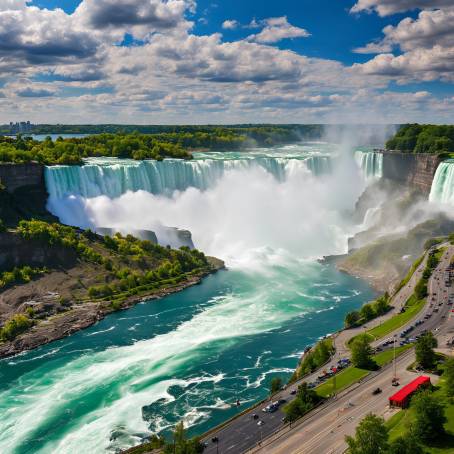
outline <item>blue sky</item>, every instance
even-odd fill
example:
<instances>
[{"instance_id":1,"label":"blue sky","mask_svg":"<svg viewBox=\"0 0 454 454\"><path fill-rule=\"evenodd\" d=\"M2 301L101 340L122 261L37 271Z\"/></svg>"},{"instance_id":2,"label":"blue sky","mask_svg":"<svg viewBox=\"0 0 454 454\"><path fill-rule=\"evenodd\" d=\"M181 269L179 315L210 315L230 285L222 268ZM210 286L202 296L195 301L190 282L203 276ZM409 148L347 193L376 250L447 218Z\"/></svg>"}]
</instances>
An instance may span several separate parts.
<instances>
[{"instance_id":1,"label":"blue sky","mask_svg":"<svg viewBox=\"0 0 454 454\"><path fill-rule=\"evenodd\" d=\"M445 122L452 116L454 99L453 78L454 70L444 57L454 55L454 10L448 0L362 0L350 1L328 0L283 0L272 2L252 0L95 0L6 0L7 5L0 8L0 56L7 64L0 67L0 121L23 119L73 122L100 121L149 123L227 122L337 122L341 121L390 122L420 121ZM12 18L19 24L19 29L7 34Z\"/></svg>"}]
</instances>

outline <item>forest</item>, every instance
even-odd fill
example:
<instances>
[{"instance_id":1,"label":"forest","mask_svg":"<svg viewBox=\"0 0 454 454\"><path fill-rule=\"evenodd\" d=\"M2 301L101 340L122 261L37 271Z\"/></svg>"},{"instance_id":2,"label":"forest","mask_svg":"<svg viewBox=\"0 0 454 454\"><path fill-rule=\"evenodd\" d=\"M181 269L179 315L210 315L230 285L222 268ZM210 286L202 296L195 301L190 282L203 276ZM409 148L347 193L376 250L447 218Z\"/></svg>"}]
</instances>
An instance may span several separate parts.
<instances>
[{"instance_id":1,"label":"forest","mask_svg":"<svg viewBox=\"0 0 454 454\"><path fill-rule=\"evenodd\" d=\"M443 154L454 152L454 125L430 125L408 124L402 126L397 132L394 137L387 141L386 146L386 150L393 150L408 153L420 153Z\"/></svg>"},{"instance_id":2,"label":"forest","mask_svg":"<svg viewBox=\"0 0 454 454\"><path fill-rule=\"evenodd\" d=\"M140 160L147 159L161 160L165 158L191 159L191 150L209 149L213 151L234 150L252 146L270 146L294 142L306 136L314 137L322 133L320 128L307 126L303 132L300 127L278 126L244 126L231 128L221 127L159 127L139 128L148 132L125 132L127 127L114 133L107 132L76 138L57 138L54 142L49 136L41 142L30 137L20 135L16 137L0 136L0 162L24 163L33 161L48 165L81 165L84 158L105 156ZM53 132L66 133L66 127L55 126ZM81 125L76 131L85 131ZM92 130L87 127L87 131Z\"/></svg>"}]
</instances>

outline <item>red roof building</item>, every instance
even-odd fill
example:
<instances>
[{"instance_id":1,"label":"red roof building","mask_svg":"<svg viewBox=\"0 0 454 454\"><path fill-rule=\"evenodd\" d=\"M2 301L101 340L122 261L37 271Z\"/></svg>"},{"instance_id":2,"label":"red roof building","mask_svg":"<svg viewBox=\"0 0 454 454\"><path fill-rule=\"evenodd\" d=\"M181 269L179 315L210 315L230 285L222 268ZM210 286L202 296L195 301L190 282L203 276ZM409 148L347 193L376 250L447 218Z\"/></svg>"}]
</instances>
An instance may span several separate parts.
<instances>
[{"instance_id":1,"label":"red roof building","mask_svg":"<svg viewBox=\"0 0 454 454\"><path fill-rule=\"evenodd\" d=\"M389 398L390 406L397 406L403 408L407 407L409 402L410 397L417 391L422 388L426 388L430 386L431 382L430 377L426 376L420 376L402 388L397 392Z\"/></svg>"}]
</instances>

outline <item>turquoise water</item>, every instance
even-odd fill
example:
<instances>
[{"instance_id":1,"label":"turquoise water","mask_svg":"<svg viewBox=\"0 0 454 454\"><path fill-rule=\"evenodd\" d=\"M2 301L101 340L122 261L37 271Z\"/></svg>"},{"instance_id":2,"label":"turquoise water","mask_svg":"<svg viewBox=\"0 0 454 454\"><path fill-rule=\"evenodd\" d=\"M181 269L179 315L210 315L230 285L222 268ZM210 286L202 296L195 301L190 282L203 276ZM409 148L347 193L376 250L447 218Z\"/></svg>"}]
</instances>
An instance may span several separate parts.
<instances>
[{"instance_id":1,"label":"turquoise water","mask_svg":"<svg viewBox=\"0 0 454 454\"><path fill-rule=\"evenodd\" d=\"M92 328L20 356L0 362L0 453L41 453L108 452L137 443L142 434L152 431L164 431L182 419L191 427L191 433L200 433L232 416L239 410L230 406L238 397L246 405L264 398L272 376L289 377L303 349L320 337L341 327L344 314L372 297L372 291L362 282L318 264L294 263L290 270L274 267L269 270L268 280L259 274L236 271L221 272L208 278L200 285L161 300L139 305L130 310L112 315Z\"/></svg>"},{"instance_id":2,"label":"turquoise water","mask_svg":"<svg viewBox=\"0 0 454 454\"><path fill-rule=\"evenodd\" d=\"M181 419L193 434L200 433L232 416L238 409L231 406L238 398L247 406L267 396L269 382L275 374L286 378L291 375L304 348L326 334L341 328L345 313L371 299L374 292L365 284L315 260L323 255L346 252L348 236L360 228L351 223L350 212L366 184L367 169L355 162L353 150L322 143L310 143L244 153L200 153L189 163L167 159L163 163L97 159L82 167L56 167L48 170L46 177L50 195L49 206L62 221L72 225L145 229L153 230L156 225L175 226L191 230L196 247L227 262L229 269L208 278L200 285L161 300L138 305L132 309L110 316L95 326L68 338L0 363L0 454L73 453L81 451L92 454L111 452L137 444L147 434L168 431Z\"/></svg>"},{"instance_id":3,"label":"turquoise water","mask_svg":"<svg viewBox=\"0 0 454 454\"><path fill-rule=\"evenodd\" d=\"M435 174L429 198L430 201L446 204L454 204L454 158L440 163Z\"/></svg>"}]
</instances>

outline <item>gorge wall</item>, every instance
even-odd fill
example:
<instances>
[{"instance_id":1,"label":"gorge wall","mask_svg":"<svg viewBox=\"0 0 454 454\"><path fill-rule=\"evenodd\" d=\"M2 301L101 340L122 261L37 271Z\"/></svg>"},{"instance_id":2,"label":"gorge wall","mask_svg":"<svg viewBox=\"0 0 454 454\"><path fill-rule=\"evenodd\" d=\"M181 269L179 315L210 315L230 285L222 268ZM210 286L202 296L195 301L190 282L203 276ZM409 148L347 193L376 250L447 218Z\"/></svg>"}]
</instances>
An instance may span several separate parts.
<instances>
[{"instance_id":1,"label":"gorge wall","mask_svg":"<svg viewBox=\"0 0 454 454\"><path fill-rule=\"evenodd\" d=\"M393 152L383 152L383 177L409 186L420 191L425 194L430 194L433 179L437 168L441 161L440 156L429 154L416 154Z\"/></svg>"},{"instance_id":2,"label":"gorge wall","mask_svg":"<svg viewBox=\"0 0 454 454\"><path fill-rule=\"evenodd\" d=\"M36 163L12 164L5 163L0 165L0 181L6 188L9 193L13 193L18 189L27 186L40 186L44 187L44 166L40 164Z\"/></svg>"}]
</instances>

